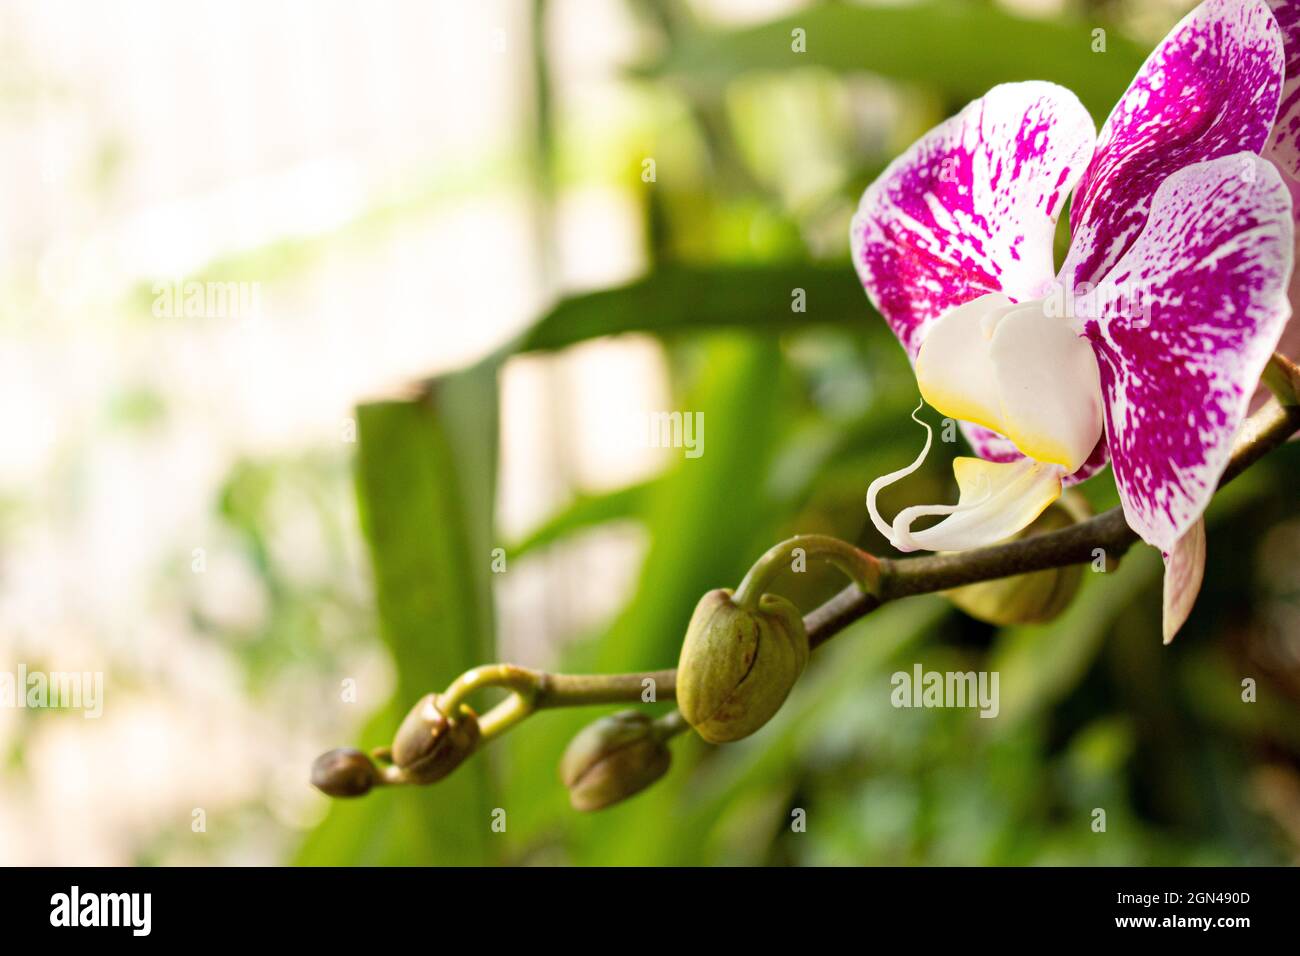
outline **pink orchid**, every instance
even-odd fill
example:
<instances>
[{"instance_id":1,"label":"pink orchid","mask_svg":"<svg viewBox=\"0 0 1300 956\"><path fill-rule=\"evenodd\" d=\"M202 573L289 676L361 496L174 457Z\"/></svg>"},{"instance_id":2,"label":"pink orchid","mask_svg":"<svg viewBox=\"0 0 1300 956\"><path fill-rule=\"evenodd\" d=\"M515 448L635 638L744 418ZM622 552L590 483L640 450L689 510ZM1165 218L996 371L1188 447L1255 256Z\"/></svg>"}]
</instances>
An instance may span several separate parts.
<instances>
[{"instance_id":1,"label":"pink orchid","mask_svg":"<svg viewBox=\"0 0 1300 956\"><path fill-rule=\"evenodd\" d=\"M1208 0L1186 17L1152 53L1098 134L1076 96L1053 83L1029 82L998 86L915 143L866 190L850 231L854 261L866 291L912 358L923 398L943 414L958 419L979 458L957 458L958 504L908 507L887 523L875 509L879 489L918 468L931 442L912 465L873 481L867 500L874 524L901 550L958 550L1001 541L1027 525L1068 486L1112 465L1126 519L1137 534L1165 554L1175 574L1198 582L1205 541L1198 523L1227 464L1235 434L1291 312L1287 298L1295 239L1291 191L1264 151L1300 184L1300 81L1286 77L1282 30L1265 0ZM1072 190L1070 249L1060 270L1053 270L1053 239L1059 214ZM920 532L910 530L915 519L933 514L944 519ZM1276 3L1296 25L1295 2ZM1273 132L1286 81L1282 120Z\"/></svg>"},{"instance_id":2,"label":"pink orchid","mask_svg":"<svg viewBox=\"0 0 1300 956\"><path fill-rule=\"evenodd\" d=\"M1277 119L1263 155L1280 170L1293 198L1293 210L1300 214L1300 0L1268 0L1281 30L1285 56L1285 77ZM1300 357L1300 321L1289 321L1277 350L1294 359ZM1288 296L1294 313L1300 301L1300 275L1293 274Z\"/></svg>"}]
</instances>

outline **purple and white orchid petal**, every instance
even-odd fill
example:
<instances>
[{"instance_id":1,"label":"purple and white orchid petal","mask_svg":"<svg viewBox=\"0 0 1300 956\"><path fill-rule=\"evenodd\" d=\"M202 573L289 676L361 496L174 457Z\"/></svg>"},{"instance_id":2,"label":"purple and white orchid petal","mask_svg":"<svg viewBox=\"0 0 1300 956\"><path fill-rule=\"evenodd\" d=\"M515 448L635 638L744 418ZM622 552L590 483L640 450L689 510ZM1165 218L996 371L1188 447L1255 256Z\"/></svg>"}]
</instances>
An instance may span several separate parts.
<instances>
[{"instance_id":1,"label":"purple and white orchid petal","mask_svg":"<svg viewBox=\"0 0 1300 956\"><path fill-rule=\"evenodd\" d=\"M1167 176L1186 166L1243 151L1258 153L1267 145L1278 107L1285 67L1281 30L1264 0L1206 0L1181 21L1150 56L1102 128L1092 160L1074 196L1071 211L1072 244L1060 277L1068 289L1099 281L1137 239L1146 222L1153 195Z\"/></svg>"},{"instance_id":2,"label":"purple and white orchid petal","mask_svg":"<svg viewBox=\"0 0 1300 956\"><path fill-rule=\"evenodd\" d=\"M1263 154L1280 169L1292 195L1293 215L1300 215L1300 0L1268 0L1281 29L1286 61L1286 74L1277 118L1268 145ZM1300 358L1300 321L1293 318L1288 322L1276 350L1285 356L1295 359ZM1300 303L1300 270L1292 274L1288 296L1294 313ZM1252 413L1269 399L1269 390L1261 386L1256 392L1251 405ZM1295 254L1300 259L1300 239Z\"/></svg>"},{"instance_id":3,"label":"purple and white orchid petal","mask_svg":"<svg viewBox=\"0 0 1300 956\"><path fill-rule=\"evenodd\" d=\"M1099 361L1106 411L1106 432L1119 493L1128 523L1146 541L1167 553L1202 514L1227 463L1236 430L1290 312L1286 297L1294 238L1290 196L1275 167L1256 155L1244 153L1190 166L1170 176L1155 194L1147 226L1098 289L1098 315L1085 323Z\"/></svg>"},{"instance_id":4,"label":"purple and white orchid petal","mask_svg":"<svg viewBox=\"0 0 1300 956\"><path fill-rule=\"evenodd\" d=\"M1264 155L1272 161L1293 180L1300 181L1300 0L1267 0L1280 29L1284 48L1286 77L1282 89L1277 118Z\"/></svg>"},{"instance_id":5,"label":"purple and white orchid petal","mask_svg":"<svg viewBox=\"0 0 1300 956\"><path fill-rule=\"evenodd\" d=\"M1203 579L1206 555L1206 538L1203 518L1198 520L1179 539L1170 553L1164 555L1165 571L1163 585L1163 604L1162 627L1164 645L1170 644L1189 616L1199 593Z\"/></svg>"},{"instance_id":6,"label":"purple and white orchid petal","mask_svg":"<svg viewBox=\"0 0 1300 956\"><path fill-rule=\"evenodd\" d=\"M928 133L889 166L864 193L851 228L851 247L856 268L868 295L911 356L915 356L930 324L951 309L988 292L1002 292L1014 300L1036 297L1053 278L1053 237L1063 203L1091 156L1095 135L1094 123L1072 92L1048 82L1001 84Z\"/></svg>"}]
</instances>

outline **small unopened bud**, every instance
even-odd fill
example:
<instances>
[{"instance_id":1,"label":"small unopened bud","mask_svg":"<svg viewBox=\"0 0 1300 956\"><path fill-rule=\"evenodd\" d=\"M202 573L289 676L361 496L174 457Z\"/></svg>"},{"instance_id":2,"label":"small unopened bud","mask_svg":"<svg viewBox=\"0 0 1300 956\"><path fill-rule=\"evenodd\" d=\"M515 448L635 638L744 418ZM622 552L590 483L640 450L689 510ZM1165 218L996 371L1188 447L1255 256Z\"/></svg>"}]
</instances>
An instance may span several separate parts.
<instances>
[{"instance_id":1,"label":"small unopened bud","mask_svg":"<svg viewBox=\"0 0 1300 956\"><path fill-rule=\"evenodd\" d=\"M449 718L439 709L436 694L428 694L415 705L400 725L392 744L392 760L410 783L425 784L436 782L449 774L474 752L479 742L480 732L477 716L467 707L462 706L461 711L454 719Z\"/></svg>"},{"instance_id":2,"label":"small unopened bud","mask_svg":"<svg viewBox=\"0 0 1300 956\"><path fill-rule=\"evenodd\" d=\"M327 795L335 797L357 797L367 794L379 781L379 772L369 756L359 750L351 748L338 748L323 754L314 761L311 773L311 784Z\"/></svg>"},{"instance_id":3,"label":"small unopened bud","mask_svg":"<svg viewBox=\"0 0 1300 956\"><path fill-rule=\"evenodd\" d=\"M976 583L944 592L945 596L958 608L976 619L999 626L1049 622L1068 609L1081 584L1084 567L1076 564ZM1014 539L1019 539L1065 528L1087 519L1091 514L1082 499L1075 495L1069 494L1045 510Z\"/></svg>"},{"instance_id":4,"label":"small unopened bud","mask_svg":"<svg viewBox=\"0 0 1300 956\"><path fill-rule=\"evenodd\" d=\"M801 615L794 605L777 595L763 594L756 609L742 608L733 599L731 590L717 589L703 595L691 619L679 660L677 679L677 702L684 717L703 738L716 744L738 740L758 730L778 711L807 663L810 648Z\"/></svg>"},{"instance_id":5,"label":"small unopened bud","mask_svg":"<svg viewBox=\"0 0 1300 956\"><path fill-rule=\"evenodd\" d=\"M652 718L636 710L626 710L597 720L578 733L567 747L560 764L560 776L569 793L572 808L582 811L600 810L640 792L666 773L672 759L667 743L657 734Z\"/></svg>"}]
</instances>

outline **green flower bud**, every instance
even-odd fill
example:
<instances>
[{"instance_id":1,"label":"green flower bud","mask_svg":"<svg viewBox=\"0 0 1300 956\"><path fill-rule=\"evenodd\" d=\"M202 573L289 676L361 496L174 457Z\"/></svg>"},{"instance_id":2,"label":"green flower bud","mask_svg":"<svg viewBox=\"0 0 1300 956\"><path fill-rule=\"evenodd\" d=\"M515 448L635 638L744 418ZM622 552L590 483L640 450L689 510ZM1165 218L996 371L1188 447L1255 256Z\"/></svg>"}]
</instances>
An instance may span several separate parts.
<instances>
[{"instance_id":1,"label":"green flower bud","mask_svg":"<svg viewBox=\"0 0 1300 956\"><path fill-rule=\"evenodd\" d=\"M735 604L730 590L718 589L703 595L692 617L680 655L677 678L677 702L684 717L703 738L715 744L738 740L758 730L777 712L807 663L810 650L800 611L784 598L764 593L753 611Z\"/></svg>"},{"instance_id":2,"label":"green flower bud","mask_svg":"<svg viewBox=\"0 0 1300 956\"><path fill-rule=\"evenodd\" d=\"M1050 622L1066 610L1081 585L1084 565L1070 565L972 584L944 592L945 596L957 607L974 618L999 626ZM1070 527L1090 517L1086 504L1077 495L1067 495L1046 509L1012 540Z\"/></svg>"},{"instance_id":3,"label":"green flower bud","mask_svg":"<svg viewBox=\"0 0 1300 956\"><path fill-rule=\"evenodd\" d=\"M638 711L626 710L600 719L589 725L576 735L566 749L560 764L560 777L569 792L572 808L581 811L595 811L619 802L643 790L666 773L672 759L667 743L657 734L652 718Z\"/></svg>"},{"instance_id":4,"label":"green flower bud","mask_svg":"<svg viewBox=\"0 0 1300 956\"><path fill-rule=\"evenodd\" d=\"M335 797L357 797L367 794L379 781L379 772L368 755L354 748L339 748L323 754L313 762L311 774L311 784L327 795Z\"/></svg>"},{"instance_id":5,"label":"green flower bud","mask_svg":"<svg viewBox=\"0 0 1300 956\"><path fill-rule=\"evenodd\" d=\"M448 775L473 753L479 743L480 733L477 717L468 707L462 706L460 714L454 719L449 718L438 708L437 695L429 693L415 705L403 721L397 732L392 745L392 758L395 765L402 769L408 781L418 784L433 783Z\"/></svg>"}]
</instances>

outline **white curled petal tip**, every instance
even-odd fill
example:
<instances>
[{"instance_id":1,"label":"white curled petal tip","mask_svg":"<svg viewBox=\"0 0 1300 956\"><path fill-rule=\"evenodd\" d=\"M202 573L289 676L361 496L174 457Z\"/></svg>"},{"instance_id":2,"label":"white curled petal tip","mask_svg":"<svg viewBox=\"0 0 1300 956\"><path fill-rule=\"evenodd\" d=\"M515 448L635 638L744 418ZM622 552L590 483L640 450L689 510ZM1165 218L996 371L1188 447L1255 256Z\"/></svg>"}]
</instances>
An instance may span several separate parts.
<instances>
[{"instance_id":1,"label":"white curled petal tip","mask_svg":"<svg viewBox=\"0 0 1300 956\"><path fill-rule=\"evenodd\" d=\"M876 504L877 496L883 488L914 472L922 464L931 447L932 430L913 413L913 418L927 430L926 442L919 456L909 466L878 478L868 487L867 504L874 526L899 550L961 551L1004 541L1024 528L1061 495L1061 480L1068 473L1062 466L1023 458L1012 462L1000 463L965 457L954 460L954 473L959 486L959 499L956 505L927 505L913 506L900 511L891 524L880 516ZM924 530L913 532L910 527L916 520L930 516L944 516L943 520Z\"/></svg>"},{"instance_id":2,"label":"white curled petal tip","mask_svg":"<svg viewBox=\"0 0 1300 956\"><path fill-rule=\"evenodd\" d=\"M879 492L888 486L908 476L917 470L927 457L932 443L932 429L928 424L919 418L918 414L924 403L918 404L911 414L912 419L926 431L926 439L923 448L914 461L905 467L881 476L872 481L867 491L866 502L869 514L876 529L897 548L904 551L915 549L901 546L890 524L881 517L876 504Z\"/></svg>"}]
</instances>

